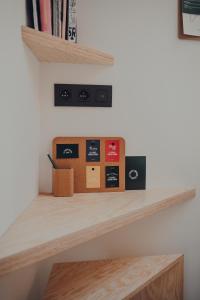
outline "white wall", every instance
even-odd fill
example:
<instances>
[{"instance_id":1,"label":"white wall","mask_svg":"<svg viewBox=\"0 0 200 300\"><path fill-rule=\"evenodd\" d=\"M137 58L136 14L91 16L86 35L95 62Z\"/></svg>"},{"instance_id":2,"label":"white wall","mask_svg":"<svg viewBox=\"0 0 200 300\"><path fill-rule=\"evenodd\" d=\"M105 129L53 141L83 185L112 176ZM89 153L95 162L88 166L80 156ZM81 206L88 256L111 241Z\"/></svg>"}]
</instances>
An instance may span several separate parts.
<instances>
[{"instance_id":1,"label":"white wall","mask_svg":"<svg viewBox=\"0 0 200 300\"><path fill-rule=\"evenodd\" d=\"M31 53L24 45L21 38L21 25L25 23L25 0L19 0L15 1L11 0L0 0L0 61L0 101L1 105L0 114L0 185L0 236L24 208L35 198L38 193L39 175L38 163L39 151L39 131L40 127L39 108L39 64ZM0 279L0 300L18 300L27 299L29 294L33 296L32 300L38 299L34 296L35 288L31 289L35 282L37 268L34 266Z\"/></svg>"},{"instance_id":2,"label":"white wall","mask_svg":"<svg viewBox=\"0 0 200 300\"><path fill-rule=\"evenodd\" d=\"M51 191L51 170L50 165L46 158L46 153L51 151L51 142L53 137L63 135L67 136L88 135L120 135L125 137L127 144L127 155L147 155L147 188L166 186L199 186L200 178L200 166L199 113L200 109L199 94L200 61L199 59L200 43L191 41L182 41L177 39L177 5L175 0L142 0L138 1L128 0L123 1L109 0L85 0L79 2L79 41L86 44L105 50L114 54L116 61L114 67L44 64L41 69L40 95L41 105L40 191ZM199 300L200 256L199 219L200 204L198 191L197 199L173 208L98 239L94 240L35 266L14 273L6 277L2 282L4 289L4 300L31 300L39 299L38 294L43 291L51 265L56 261L105 258L126 255L133 255L175 253L185 253L185 279L186 295L185 300ZM113 108L109 109L91 108L54 108L53 103L53 83L73 83L113 84ZM18 281L18 294L9 293L9 283L16 282L16 278L27 278L27 273L32 280L32 284L22 285L22 281Z\"/></svg>"},{"instance_id":3,"label":"white wall","mask_svg":"<svg viewBox=\"0 0 200 300\"><path fill-rule=\"evenodd\" d=\"M199 93L200 61L199 57L200 43L193 41L185 41L177 39L177 3L173 0L142 0L138 1L128 0L123 1L109 0L85 0L79 2L79 41L86 44L102 49L114 54L116 61L114 67L64 65L48 64L42 66L41 75L44 79L41 84L41 139L40 162L40 191L51 191L51 166L44 155L51 150L51 141L56 136L68 136L93 135L110 136L120 135L126 138L128 155L147 155L147 188L166 186L198 186L200 181L200 141L199 136L200 120L199 116L200 108ZM198 300L200 292L198 279L200 274L199 202L194 200L190 202L169 210L116 232L105 236L50 260L41 265L41 277L44 284L52 261L99 258L138 254L174 253L179 252L185 254L186 300ZM53 103L53 83L76 83L113 84L113 108L54 108Z\"/></svg>"},{"instance_id":4,"label":"white wall","mask_svg":"<svg viewBox=\"0 0 200 300\"><path fill-rule=\"evenodd\" d=\"M39 98L38 94L39 90L39 64L29 51L25 47L21 38L21 25L25 23L25 0L20 0L14 1L9 0L0 2L0 38L1 42L0 49L0 80L1 84L0 95L1 100L0 119L0 145L1 149L0 162L0 236L13 221L16 217L35 197L38 192L38 164L39 142Z\"/></svg>"},{"instance_id":5,"label":"white wall","mask_svg":"<svg viewBox=\"0 0 200 300\"><path fill-rule=\"evenodd\" d=\"M38 170L39 120L39 101L38 97L39 75L39 64L29 51L25 47L21 38L21 25L25 23L25 0L20 0L16 1L9 0L0 2L0 37L1 41L0 52L0 74L1 90L0 131L1 140L0 173L0 236L15 218L35 197L38 192Z\"/></svg>"},{"instance_id":6,"label":"white wall","mask_svg":"<svg viewBox=\"0 0 200 300\"><path fill-rule=\"evenodd\" d=\"M112 52L116 60L114 67L68 65L62 64L43 64L40 75L44 79L41 83L41 143L40 166L40 190L45 191L51 191L51 167L45 155L51 148L51 142L54 136L81 135L123 135L127 142L127 154L147 154L148 166L148 186L163 186L197 184L199 179L198 172L193 171L200 169L200 146L198 129L199 125L199 86L200 64L199 55L200 43L191 41L185 41L177 39L177 12L176 1L172 0L113 1L84 0L79 2L79 42ZM113 108L54 108L53 103L53 83L73 83L113 84Z\"/></svg>"}]
</instances>

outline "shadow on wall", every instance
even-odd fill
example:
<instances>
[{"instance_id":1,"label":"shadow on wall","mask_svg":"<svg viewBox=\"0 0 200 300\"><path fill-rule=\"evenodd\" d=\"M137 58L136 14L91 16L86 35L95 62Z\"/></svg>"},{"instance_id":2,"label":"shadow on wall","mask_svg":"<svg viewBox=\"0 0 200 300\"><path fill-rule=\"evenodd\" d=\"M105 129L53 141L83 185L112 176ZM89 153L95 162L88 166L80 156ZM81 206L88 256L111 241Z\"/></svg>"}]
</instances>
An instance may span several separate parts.
<instances>
[{"instance_id":1,"label":"shadow on wall","mask_svg":"<svg viewBox=\"0 0 200 300\"><path fill-rule=\"evenodd\" d=\"M0 299L3 300L8 300L12 299L19 300L39 300L40 298L40 289L39 274L39 270L38 265L34 265L7 275L0 280Z\"/></svg>"}]
</instances>

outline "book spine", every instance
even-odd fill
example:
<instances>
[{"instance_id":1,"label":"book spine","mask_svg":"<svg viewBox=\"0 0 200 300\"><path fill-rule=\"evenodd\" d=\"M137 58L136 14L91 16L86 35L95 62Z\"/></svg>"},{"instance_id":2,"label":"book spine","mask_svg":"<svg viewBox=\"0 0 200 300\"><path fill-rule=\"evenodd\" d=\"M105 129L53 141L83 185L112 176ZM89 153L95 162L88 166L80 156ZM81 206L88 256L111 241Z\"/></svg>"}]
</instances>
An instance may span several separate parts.
<instances>
[{"instance_id":1,"label":"book spine","mask_svg":"<svg viewBox=\"0 0 200 300\"><path fill-rule=\"evenodd\" d=\"M40 6L40 0L36 0L37 7L37 11L38 23L38 30L42 31L41 30L41 21Z\"/></svg>"},{"instance_id":2,"label":"book spine","mask_svg":"<svg viewBox=\"0 0 200 300\"><path fill-rule=\"evenodd\" d=\"M67 0L63 0L63 7L62 22L62 39L65 39L66 26L67 22Z\"/></svg>"},{"instance_id":3,"label":"book spine","mask_svg":"<svg viewBox=\"0 0 200 300\"><path fill-rule=\"evenodd\" d=\"M69 12L69 0L67 0L66 15L66 19L65 34L65 39L68 40L68 26Z\"/></svg>"},{"instance_id":4,"label":"book spine","mask_svg":"<svg viewBox=\"0 0 200 300\"><path fill-rule=\"evenodd\" d=\"M32 0L26 0L26 14L27 26L33 28L34 28L33 12L33 4Z\"/></svg>"},{"instance_id":5,"label":"book spine","mask_svg":"<svg viewBox=\"0 0 200 300\"><path fill-rule=\"evenodd\" d=\"M76 6L76 0L68 0L68 35L67 37L70 42L76 43L77 41L77 23Z\"/></svg>"},{"instance_id":6,"label":"book spine","mask_svg":"<svg viewBox=\"0 0 200 300\"><path fill-rule=\"evenodd\" d=\"M57 36L56 33L56 0L52 0L53 4L53 35L56 36Z\"/></svg>"},{"instance_id":7,"label":"book spine","mask_svg":"<svg viewBox=\"0 0 200 300\"><path fill-rule=\"evenodd\" d=\"M59 0L58 6L59 4L58 13L59 13L58 24L59 30L58 28L59 34L60 39L62 36L62 0Z\"/></svg>"},{"instance_id":8,"label":"book spine","mask_svg":"<svg viewBox=\"0 0 200 300\"><path fill-rule=\"evenodd\" d=\"M38 20L38 16L37 12L38 14L37 9L37 0L32 0L33 9L33 13L34 27L36 30L39 30Z\"/></svg>"},{"instance_id":9,"label":"book spine","mask_svg":"<svg viewBox=\"0 0 200 300\"><path fill-rule=\"evenodd\" d=\"M41 22L41 30L44 32L48 32L46 33L52 34L51 16L51 1L49 0L40 0L40 6Z\"/></svg>"},{"instance_id":10,"label":"book spine","mask_svg":"<svg viewBox=\"0 0 200 300\"><path fill-rule=\"evenodd\" d=\"M53 35L57 37L59 37L59 0L54 0L53 3Z\"/></svg>"}]
</instances>

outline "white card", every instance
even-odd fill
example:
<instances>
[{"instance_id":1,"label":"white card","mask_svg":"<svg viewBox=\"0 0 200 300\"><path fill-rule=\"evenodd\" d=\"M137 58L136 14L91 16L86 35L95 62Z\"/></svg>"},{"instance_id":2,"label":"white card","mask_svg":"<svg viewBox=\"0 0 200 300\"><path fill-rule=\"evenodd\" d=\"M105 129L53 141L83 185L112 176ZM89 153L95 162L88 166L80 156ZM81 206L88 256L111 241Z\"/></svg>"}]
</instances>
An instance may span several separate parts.
<instances>
[{"instance_id":1,"label":"white card","mask_svg":"<svg viewBox=\"0 0 200 300\"><path fill-rule=\"evenodd\" d=\"M183 18L183 30L184 34L196 36L200 36L200 15L188 14L184 13L182 14Z\"/></svg>"}]
</instances>

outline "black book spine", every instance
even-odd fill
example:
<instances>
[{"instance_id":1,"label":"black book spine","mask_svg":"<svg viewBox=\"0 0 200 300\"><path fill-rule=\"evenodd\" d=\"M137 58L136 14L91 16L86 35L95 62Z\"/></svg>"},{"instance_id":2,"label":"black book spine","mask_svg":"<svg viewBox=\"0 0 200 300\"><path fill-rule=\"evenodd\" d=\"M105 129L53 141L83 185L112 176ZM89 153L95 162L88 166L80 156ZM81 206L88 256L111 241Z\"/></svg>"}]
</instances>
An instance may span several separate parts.
<instances>
[{"instance_id":1,"label":"black book spine","mask_svg":"<svg viewBox=\"0 0 200 300\"><path fill-rule=\"evenodd\" d=\"M28 27L34 28L33 12L33 9L32 0L26 0L26 23Z\"/></svg>"},{"instance_id":2,"label":"black book spine","mask_svg":"<svg viewBox=\"0 0 200 300\"><path fill-rule=\"evenodd\" d=\"M51 17L52 31L52 35L54 35L54 28L53 30L54 26L54 16L53 18L54 14L53 3L54 0L50 0L51 2Z\"/></svg>"},{"instance_id":3,"label":"black book spine","mask_svg":"<svg viewBox=\"0 0 200 300\"><path fill-rule=\"evenodd\" d=\"M68 12L69 6L69 0L67 0L66 11L66 20L65 35L65 39L68 40L68 20L69 16L68 18L69 10Z\"/></svg>"},{"instance_id":4,"label":"black book spine","mask_svg":"<svg viewBox=\"0 0 200 300\"><path fill-rule=\"evenodd\" d=\"M38 28L41 32L41 22L40 9L40 2L41 1L37 0L37 10L38 24Z\"/></svg>"}]
</instances>

